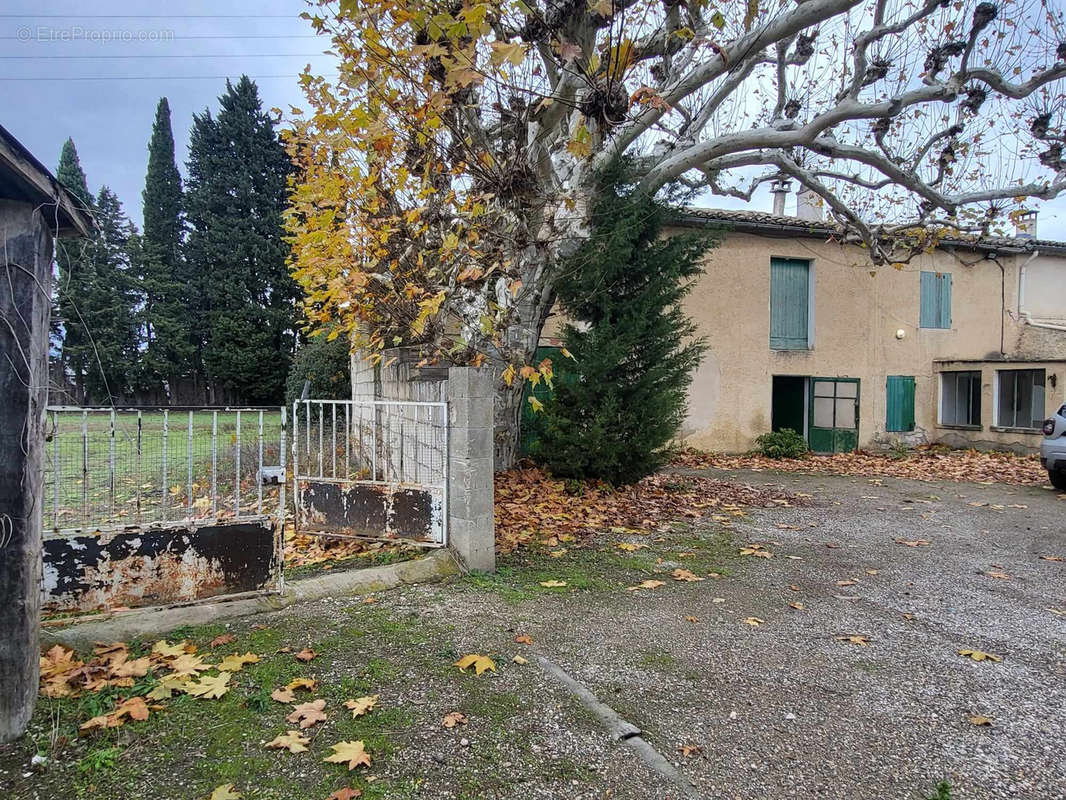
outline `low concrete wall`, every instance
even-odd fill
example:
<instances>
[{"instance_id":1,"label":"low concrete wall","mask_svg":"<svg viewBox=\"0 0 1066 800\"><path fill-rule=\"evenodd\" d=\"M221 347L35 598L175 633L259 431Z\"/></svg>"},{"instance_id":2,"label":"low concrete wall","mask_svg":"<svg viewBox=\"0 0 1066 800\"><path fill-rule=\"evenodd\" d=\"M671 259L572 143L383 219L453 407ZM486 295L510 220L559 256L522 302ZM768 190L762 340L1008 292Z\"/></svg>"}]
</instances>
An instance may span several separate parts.
<instances>
[{"instance_id":1,"label":"low concrete wall","mask_svg":"<svg viewBox=\"0 0 1066 800\"><path fill-rule=\"evenodd\" d=\"M379 592L402 585L436 581L460 573L459 564L448 550L437 550L421 558L401 563L344 572L335 572L313 578L289 582L282 593L253 598L214 603L204 603L177 608L149 609L127 612L70 624L64 627L48 627L40 633L45 649L58 642L69 647L87 648L97 641L126 641L141 636L161 636L176 628L188 625L204 625L223 620L278 611L299 602Z\"/></svg>"}]
</instances>

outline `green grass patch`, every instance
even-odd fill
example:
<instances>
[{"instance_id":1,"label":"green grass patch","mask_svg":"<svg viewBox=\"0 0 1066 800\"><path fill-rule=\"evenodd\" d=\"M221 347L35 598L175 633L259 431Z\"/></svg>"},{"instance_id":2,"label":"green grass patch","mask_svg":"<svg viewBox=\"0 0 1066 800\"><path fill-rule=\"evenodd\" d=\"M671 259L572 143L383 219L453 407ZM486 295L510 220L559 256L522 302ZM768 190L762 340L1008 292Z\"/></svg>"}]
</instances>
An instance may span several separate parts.
<instances>
[{"instance_id":1,"label":"green grass patch","mask_svg":"<svg viewBox=\"0 0 1066 800\"><path fill-rule=\"evenodd\" d=\"M677 659L671 654L665 650L648 648L649 649L643 649L638 653L637 664L641 667L661 671L670 671L677 667Z\"/></svg>"}]
</instances>

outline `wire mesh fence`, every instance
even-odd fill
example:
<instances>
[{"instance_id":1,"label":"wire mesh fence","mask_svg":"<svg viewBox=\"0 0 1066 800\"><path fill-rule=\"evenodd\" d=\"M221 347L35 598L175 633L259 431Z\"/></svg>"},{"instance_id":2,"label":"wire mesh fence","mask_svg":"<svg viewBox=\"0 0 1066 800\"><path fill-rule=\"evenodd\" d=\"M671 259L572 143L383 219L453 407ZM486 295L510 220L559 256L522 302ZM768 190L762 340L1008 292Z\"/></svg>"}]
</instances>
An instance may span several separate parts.
<instances>
[{"instance_id":1,"label":"wire mesh fence","mask_svg":"<svg viewBox=\"0 0 1066 800\"><path fill-rule=\"evenodd\" d=\"M305 400L295 402L293 409L293 469L296 477L348 482L353 481L423 486L444 489L446 485L448 448L447 404L443 402L393 401Z\"/></svg>"},{"instance_id":2,"label":"wire mesh fence","mask_svg":"<svg viewBox=\"0 0 1066 800\"><path fill-rule=\"evenodd\" d=\"M277 514L284 505L286 450L286 412L285 408L215 409L134 409L51 407L47 408L44 527L58 533L83 530L106 530L148 525L236 520Z\"/></svg>"}]
</instances>

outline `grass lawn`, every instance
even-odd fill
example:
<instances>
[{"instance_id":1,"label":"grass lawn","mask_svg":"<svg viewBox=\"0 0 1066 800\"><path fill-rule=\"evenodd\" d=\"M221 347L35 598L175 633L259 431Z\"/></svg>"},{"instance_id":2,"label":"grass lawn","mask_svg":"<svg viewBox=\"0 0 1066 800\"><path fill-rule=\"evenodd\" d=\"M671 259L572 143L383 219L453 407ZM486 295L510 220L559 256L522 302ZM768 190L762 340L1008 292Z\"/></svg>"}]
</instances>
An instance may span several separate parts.
<instances>
[{"instance_id":1,"label":"grass lawn","mask_svg":"<svg viewBox=\"0 0 1066 800\"><path fill-rule=\"evenodd\" d=\"M139 524L186 517L191 505L193 516L204 517L235 509L235 486L240 475L242 511L253 514L259 503L255 477L258 468L260 411L184 412L116 412L112 439L110 412L57 412L47 414L45 529L89 528L111 524ZM263 464L267 466L280 464L281 411L262 411ZM276 489L264 487L265 502L276 501ZM212 496L212 473L216 490Z\"/></svg>"}]
</instances>

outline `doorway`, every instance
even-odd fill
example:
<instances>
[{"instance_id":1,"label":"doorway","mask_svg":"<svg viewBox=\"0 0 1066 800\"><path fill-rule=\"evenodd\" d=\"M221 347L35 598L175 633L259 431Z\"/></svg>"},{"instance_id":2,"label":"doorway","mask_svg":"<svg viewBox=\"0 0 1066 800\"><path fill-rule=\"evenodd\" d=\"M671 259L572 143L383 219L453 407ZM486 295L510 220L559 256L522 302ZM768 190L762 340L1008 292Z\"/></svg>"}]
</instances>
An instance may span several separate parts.
<instances>
[{"instance_id":1,"label":"doorway","mask_svg":"<svg viewBox=\"0 0 1066 800\"><path fill-rule=\"evenodd\" d=\"M851 452L857 448L859 420L859 380L852 378L836 378L816 377L810 379L810 413L808 442L811 450L818 453Z\"/></svg>"},{"instance_id":2,"label":"doorway","mask_svg":"<svg viewBox=\"0 0 1066 800\"><path fill-rule=\"evenodd\" d=\"M772 430L776 432L785 429L790 429L807 438L808 378L804 376L785 376L779 375L772 378L772 393L771 424Z\"/></svg>"}]
</instances>

